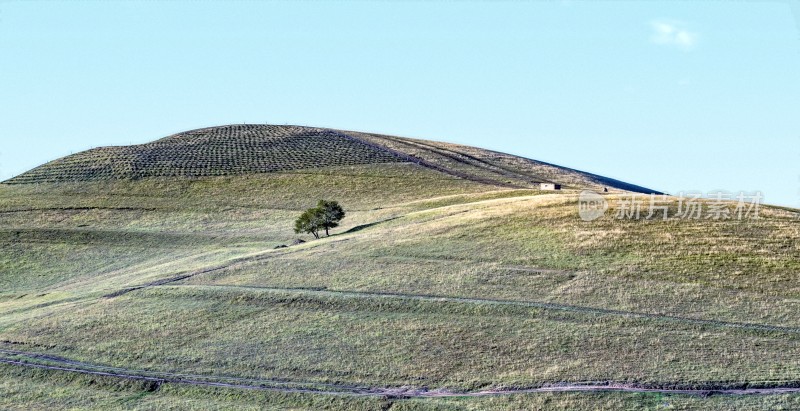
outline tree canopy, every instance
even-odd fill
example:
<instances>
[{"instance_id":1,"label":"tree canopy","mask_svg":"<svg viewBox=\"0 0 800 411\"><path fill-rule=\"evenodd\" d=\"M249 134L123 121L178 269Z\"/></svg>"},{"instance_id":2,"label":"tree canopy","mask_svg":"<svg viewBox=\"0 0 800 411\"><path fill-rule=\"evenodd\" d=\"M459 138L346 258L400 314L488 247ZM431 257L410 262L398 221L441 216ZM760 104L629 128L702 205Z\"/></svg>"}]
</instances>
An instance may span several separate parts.
<instances>
[{"instance_id":1,"label":"tree canopy","mask_svg":"<svg viewBox=\"0 0 800 411\"><path fill-rule=\"evenodd\" d=\"M315 238L320 238L320 231L324 231L327 237L329 234L329 230L338 226L340 221L345 217L345 212L341 206L335 201L319 200L316 207L310 208L306 210L299 216L295 222L295 233L308 233L314 235Z\"/></svg>"}]
</instances>

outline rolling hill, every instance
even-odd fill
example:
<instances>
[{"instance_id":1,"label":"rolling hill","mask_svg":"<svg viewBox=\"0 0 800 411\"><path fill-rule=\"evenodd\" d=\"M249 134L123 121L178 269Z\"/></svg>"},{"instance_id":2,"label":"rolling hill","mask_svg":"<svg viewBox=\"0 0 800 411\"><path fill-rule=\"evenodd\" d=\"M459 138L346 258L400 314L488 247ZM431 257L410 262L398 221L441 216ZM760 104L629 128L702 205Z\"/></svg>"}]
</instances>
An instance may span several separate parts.
<instances>
[{"instance_id":1,"label":"rolling hill","mask_svg":"<svg viewBox=\"0 0 800 411\"><path fill-rule=\"evenodd\" d=\"M244 124L199 129L177 134L146 144L132 146L96 148L50 162L9 180L6 184L25 184L45 182L104 180L113 179L138 179L154 177L193 177L232 176L337 166L351 166L368 164L409 163L467 180L504 187L533 188L542 182L556 182L573 187L597 188L606 187L630 191L651 193L656 191L596 175L510 155L466 146L373 134L307 127Z\"/></svg>"},{"instance_id":2,"label":"rolling hill","mask_svg":"<svg viewBox=\"0 0 800 411\"><path fill-rule=\"evenodd\" d=\"M235 125L188 131L138 146L98 148L53 161L0 184L0 409L360 409L364 410L607 409L794 409L800 407L800 225L796 211L764 206L758 219L614 219L622 197L653 190L579 171L474 147L366 133L295 126ZM338 200L348 212L342 226L319 241L292 232L293 218L321 198ZM610 208L604 217L588 223L578 217L578 192L605 189ZM563 184L559 192L538 190L540 181ZM671 213L678 209L677 199L665 199Z\"/></svg>"}]
</instances>

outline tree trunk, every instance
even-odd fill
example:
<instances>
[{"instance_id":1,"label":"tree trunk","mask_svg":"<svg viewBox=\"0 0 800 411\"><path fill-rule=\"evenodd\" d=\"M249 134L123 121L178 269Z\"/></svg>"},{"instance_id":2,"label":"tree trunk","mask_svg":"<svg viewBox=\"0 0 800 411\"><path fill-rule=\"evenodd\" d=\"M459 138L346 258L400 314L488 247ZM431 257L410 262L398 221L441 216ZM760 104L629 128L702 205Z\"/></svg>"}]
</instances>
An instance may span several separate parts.
<instances>
[{"instance_id":1,"label":"tree trunk","mask_svg":"<svg viewBox=\"0 0 800 411\"><path fill-rule=\"evenodd\" d=\"M327 227L326 226L325 231L326 237L329 236L329 231Z\"/></svg>"}]
</instances>

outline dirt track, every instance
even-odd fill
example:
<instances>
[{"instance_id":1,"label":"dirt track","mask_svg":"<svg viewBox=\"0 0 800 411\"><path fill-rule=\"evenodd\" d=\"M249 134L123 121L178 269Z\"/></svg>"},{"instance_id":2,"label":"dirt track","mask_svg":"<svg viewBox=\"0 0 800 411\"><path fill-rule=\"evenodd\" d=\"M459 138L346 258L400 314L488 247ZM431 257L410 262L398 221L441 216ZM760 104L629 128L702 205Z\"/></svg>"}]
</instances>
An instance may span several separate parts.
<instances>
[{"instance_id":1,"label":"dirt track","mask_svg":"<svg viewBox=\"0 0 800 411\"><path fill-rule=\"evenodd\" d=\"M611 382L596 382L555 384L532 388L498 389L463 392L444 390L431 390L427 388L395 387L365 387L307 382L292 382L273 380L265 380L220 376L208 376L136 370L93 364L37 353L7 350L0 350L0 364L125 379L150 382L154 383L156 388L166 383L236 389L318 394L325 395L387 397L396 398L479 397L531 393L558 392L609 392L654 393L708 396L713 395L764 395L800 393L800 381L771 382L768 386L750 388L744 384L739 388L731 388L727 385L714 386L714 383L703 383L704 388L695 389L687 388L659 388Z\"/></svg>"}]
</instances>

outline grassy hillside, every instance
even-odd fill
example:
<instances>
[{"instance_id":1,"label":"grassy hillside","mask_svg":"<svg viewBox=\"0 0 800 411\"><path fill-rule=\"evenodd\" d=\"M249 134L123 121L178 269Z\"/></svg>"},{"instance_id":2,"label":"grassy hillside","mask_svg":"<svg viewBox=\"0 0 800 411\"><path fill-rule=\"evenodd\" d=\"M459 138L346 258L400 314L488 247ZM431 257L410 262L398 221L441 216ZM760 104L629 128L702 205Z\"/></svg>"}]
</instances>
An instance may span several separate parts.
<instances>
[{"instance_id":1,"label":"grassy hillside","mask_svg":"<svg viewBox=\"0 0 800 411\"><path fill-rule=\"evenodd\" d=\"M585 174L473 148L351 132L365 152L386 157L354 163L187 178L167 176L87 175L83 167L63 181L25 180L54 171L48 164L0 189L0 408L277 409L668 409L791 409L800 407L800 394L710 396L612 392L541 392L472 397L450 395L591 382L650 388L728 388L800 386L800 222L795 211L766 207L758 220L681 220L621 221L613 218L620 188L606 195L613 208L602 218L588 223L578 218L576 190L609 182ZM278 249L299 237L291 231L293 218L320 198L338 199L349 215L331 237ZM571 188L555 194L533 189L535 181L560 181ZM252 385L259 389L184 384L186 379ZM156 382L69 371L64 368L153 378ZM335 157L339 151L329 150L318 157ZM200 142L194 151L209 152Z\"/></svg>"}]
</instances>

